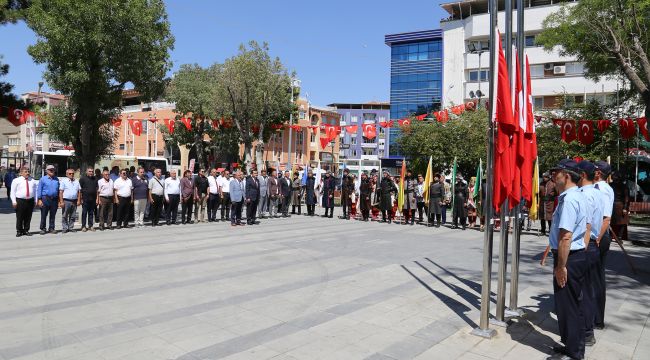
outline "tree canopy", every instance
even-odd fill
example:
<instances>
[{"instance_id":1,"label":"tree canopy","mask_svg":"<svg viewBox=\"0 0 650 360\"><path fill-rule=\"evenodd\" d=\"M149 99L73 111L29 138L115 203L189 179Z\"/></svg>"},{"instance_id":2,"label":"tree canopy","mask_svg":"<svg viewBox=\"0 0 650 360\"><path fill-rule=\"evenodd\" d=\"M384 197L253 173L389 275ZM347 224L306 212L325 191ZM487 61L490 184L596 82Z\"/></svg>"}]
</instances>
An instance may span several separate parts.
<instances>
[{"instance_id":1,"label":"tree canopy","mask_svg":"<svg viewBox=\"0 0 650 360\"><path fill-rule=\"evenodd\" d=\"M8 23L14 23L23 18L26 10L30 4L31 0L0 0L0 25ZM0 104L4 106L25 106L12 92L14 86L8 82L0 81ZM0 54L0 78L1 78L7 75L9 71L9 65L2 62L2 57Z\"/></svg>"},{"instance_id":2,"label":"tree canopy","mask_svg":"<svg viewBox=\"0 0 650 360\"><path fill-rule=\"evenodd\" d=\"M586 76L593 79L604 77L617 76L627 79L640 98L640 103L645 105L646 117L650 118L650 0L583 0L563 6L544 20L543 25L544 31L537 37L537 41L544 46L546 50L557 50L561 56L574 56L580 61L585 62L587 70Z\"/></svg>"},{"instance_id":3,"label":"tree canopy","mask_svg":"<svg viewBox=\"0 0 650 360\"><path fill-rule=\"evenodd\" d=\"M433 160L433 170L437 173L448 173L453 165L454 157L456 157L459 171L467 177L472 176L476 171L480 159L486 160L488 120L487 111L482 109L474 111L467 111L458 116L452 115L452 119L445 124L435 121L419 121L412 119L411 125L403 128L403 135L396 140L401 151L411 162L411 167L414 172L425 172L430 155Z\"/></svg>"},{"instance_id":4,"label":"tree canopy","mask_svg":"<svg viewBox=\"0 0 650 360\"><path fill-rule=\"evenodd\" d=\"M214 66L210 68L203 68L197 64L191 65L185 64L175 73L166 90L165 98L169 101L174 102L176 106L176 112L191 119L191 130L187 129L185 125L178 122L174 131L171 135L164 124L160 125L161 129L166 135L167 140L175 144L183 145L189 148L196 146L197 162L202 167L206 166L204 139L206 135L213 139L217 135L216 130L209 120L216 118L214 102L217 85L218 68Z\"/></svg>"},{"instance_id":5,"label":"tree canopy","mask_svg":"<svg viewBox=\"0 0 650 360\"><path fill-rule=\"evenodd\" d=\"M69 139L75 149L75 155L83 166L94 163L100 156L112 152L112 139L113 133L104 130L121 105L122 91L127 84L132 84L145 101L161 96L165 87L164 77L170 68L169 51L173 46L174 39L171 33L163 0L33 0L26 13L27 25L37 34L37 43L29 47L28 51L36 63L46 64L45 78L50 86L68 97L68 111L54 112L47 130L55 138L65 141L65 134L54 129L64 129L67 125L58 123L72 120L62 114L70 114L73 120L65 131L70 131Z\"/></svg>"},{"instance_id":6,"label":"tree canopy","mask_svg":"<svg viewBox=\"0 0 650 360\"><path fill-rule=\"evenodd\" d=\"M271 133L270 125L282 123L289 119L291 112L295 110L294 99L291 99L291 77L279 58L271 58L267 43L260 45L252 40L247 46L242 45L237 55L227 59L223 65L216 66L219 70L215 103L215 111L219 115L232 120L239 133L241 143L244 145L244 164L247 170L251 170L253 144L253 140L258 140L257 159L259 167L261 160L261 152L263 144L269 137ZM294 98L299 93L295 91Z\"/></svg>"}]
</instances>

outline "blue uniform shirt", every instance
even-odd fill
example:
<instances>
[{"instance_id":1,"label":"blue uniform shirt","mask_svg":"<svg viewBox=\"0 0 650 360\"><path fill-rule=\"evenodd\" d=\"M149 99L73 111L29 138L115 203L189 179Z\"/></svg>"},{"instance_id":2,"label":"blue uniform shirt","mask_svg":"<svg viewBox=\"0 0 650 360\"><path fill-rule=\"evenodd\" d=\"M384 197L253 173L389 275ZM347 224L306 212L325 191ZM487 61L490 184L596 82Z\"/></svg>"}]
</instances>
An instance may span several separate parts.
<instances>
[{"instance_id":1,"label":"blue uniform shirt","mask_svg":"<svg viewBox=\"0 0 650 360\"><path fill-rule=\"evenodd\" d=\"M598 236L603 222L603 199L602 201L603 194L592 185L586 185L580 188L587 201L587 223L591 225L591 231L590 238L595 240Z\"/></svg>"},{"instance_id":2,"label":"blue uniform shirt","mask_svg":"<svg viewBox=\"0 0 650 360\"><path fill-rule=\"evenodd\" d=\"M78 192L80 191L80 186L79 181L75 180L76 179L71 180L67 177L60 180L60 185L59 190L63 190L63 199L77 200L78 196Z\"/></svg>"},{"instance_id":3,"label":"blue uniform shirt","mask_svg":"<svg viewBox=\"0 0 650 360\"><path fill-rule=\"evenodd\" d=\"M553 215L552 223L549 236L549 241L551 248L557 250L559 241L560 228L573 233L570 250L579 250L585 248L584 240L584 236L586 232L587 215L586 206L587 202L582 192L580 192L578 187L575 186L564 191L558 198L558 204Z\"/></svg>"},{"instance_id":4,"label":"blue uniform shirt","mask_svg":"<svg viewBox=\"0 0 650 360\"><path fill-rule=\"evenodd\" d=\"M613 210L614 197L614 193L612 188L607 182L603 181L598 181L594 186L595 189L600 190L603 196L602 197L603 216L611 218Z\"/></svg>"},{"instance_id":5,"label":"blue uniform shirt","mask_svg":"<svg viewBox=\"0 0 650 360\"><path fill-rule=\"evenodd\" d=\"M37 190L38 198L40 199L46 196L56 198L58 198L59 186L59 181L56 176L52 177L47 176L42 176L39 182Z\"/></svg>"}]
</instances>

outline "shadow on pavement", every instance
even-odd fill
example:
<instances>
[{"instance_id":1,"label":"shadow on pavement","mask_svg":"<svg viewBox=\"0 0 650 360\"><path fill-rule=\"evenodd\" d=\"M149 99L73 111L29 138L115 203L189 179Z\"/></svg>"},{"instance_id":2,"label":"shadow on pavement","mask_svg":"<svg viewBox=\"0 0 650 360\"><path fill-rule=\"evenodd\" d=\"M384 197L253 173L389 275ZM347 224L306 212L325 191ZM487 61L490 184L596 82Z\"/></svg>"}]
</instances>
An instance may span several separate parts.
<instances>
[{"instance_id":1,"label":"shadow on pavement","mask_svg":"<svg viewBox=\"0 0 650 360\"><path fill-rule=\"evenodd\" d=\"M468 317L465 313L471 310L469 307L454 299L433 289L424 281L414 274L403 265L400 265L403 269L424 287L434 295L444 304L457 314L463 321L473 328L477 327L477 324Z\"/></svg>"}]
</instances>

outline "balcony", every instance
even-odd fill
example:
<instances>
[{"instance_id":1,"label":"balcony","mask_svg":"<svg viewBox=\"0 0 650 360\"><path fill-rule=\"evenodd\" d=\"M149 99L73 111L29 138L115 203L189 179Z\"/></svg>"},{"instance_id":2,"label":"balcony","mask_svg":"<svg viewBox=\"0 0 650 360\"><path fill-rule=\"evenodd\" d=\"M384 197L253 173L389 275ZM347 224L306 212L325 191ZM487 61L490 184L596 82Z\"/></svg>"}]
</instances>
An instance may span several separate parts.
<instances>
[{"instance_id":1,"label":"balcony","mask_svg":"<svg viewBox=\"0 0 650 360\"><path fill-rule=\"evenodd\" d=\"M369 148L376 149L378 145L376 144L378 143L369 143L363 142L362 144L361 142L361 147L364 148Z\"/></svg>"}]
</instances>

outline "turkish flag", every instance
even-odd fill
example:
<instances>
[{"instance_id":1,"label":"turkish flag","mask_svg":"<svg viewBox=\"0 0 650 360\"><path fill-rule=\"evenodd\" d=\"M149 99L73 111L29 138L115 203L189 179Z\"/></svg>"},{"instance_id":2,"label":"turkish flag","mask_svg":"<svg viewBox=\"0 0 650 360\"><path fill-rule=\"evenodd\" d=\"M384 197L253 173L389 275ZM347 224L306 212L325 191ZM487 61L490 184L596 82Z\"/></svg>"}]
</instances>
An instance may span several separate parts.
<instances>
[{"instance_id":1,"label":"turkish flag","mask_svg":"<svg viewBox=\"0 0 650 360\"><path fill-rule=\"evenodd\" d=\"M345 126L347 132L350 134L353 134L357 132L358 128L358 126L356 125Z\"/></svg>"},{"instance_id":2,"label":"turkish flag","mask_svg":"<svg viewBox=\"0 0 650 360\"><path fill-rule=\"evenodd\" d=\"M456 115L461 115L465 110L465 105L463 104L461 105L453 106L451 109L452 113Z\"/></svg>"},{"instance_id":3,"label":"turkish flag","mask_svg":"<svg viewBox=\"0 0 650 360\"><path fill-rule=\"evenodd\" d=\"M578 138L579 142L585 145L589 145L589 144L593 143L594 137L594 131L593 122L588 120L582 120L578 122Z\"/></svg>"},{"instance_id":4,"label":"turkish flag","mask_svg":"<svg viewBox=\"0 0 650 360\"><path fill-rule=\"evenodd\" d=\"M175 120L173 119L164 119L164 123L168 130L169 134L173 134L174 133L175 125ZM214 125L214 120L213 123Z\"/></svg>"},{"instance_id":5,"label":"turkish flag","mask_svg":"<svg viewBox=\"0 0 650 360\"><path fill-rule=\"evenodd\" d=\"M449 118L448 110L445 109L445 110L438 111L434 113L434 117L435 116L437 121L443 123L443 124L447 122L448 122Z\"/></svg>"},{"instance_id":6,"label":"turkish flag","mask_svg":"<svg viewBox=\"0 0 650 360\"><path fill-rule=\"evenodd\" d=\"M333 140L335 139L337 135L337 131L336 126L326 125L326 129L325 127L326 133L326 137L328 140L328 142Z\"/></svg>"},{"instance_id":7,"label":"turkish flag","mask_svg":"<svg viewBox=\"0 0 650 360\"><path fill-rule=\"evenodd\" d=\"M341 127L342 126L337 125L335 126L334 127L336 131L336 135L340 135L342 130Z\"/></svg>"},{"instance_id":8,"label":"turkish flag","mask_svg":"<svg viewBox=\"0 0 650 360\"><path fill-rule=\"evenodd\" d=\"M416 120L421 121L422 121L429 115L427 114L422 114L417 116L416 115ZM409 123L410 125L410 120ZM405 118L404 120L406 120Z\"/></svg>"},{"instance_id":9,"label":"turkish flag","mask_svg":"<svg viewBox=\"0 0 650 360\"><path fill-rule=\"evenodd\" d=\"M215 119L211 120L212 129L216 130L217 129L219 128L219 121Z\"/></svg>"},{"instance_id":10,"label":"turkish flag","mask_svg":"<svg viewBox=\"0 0 650 360\"><path fill-rule=\"evenodd\" d=\"M142 132L142 123L140 120L136 120L132 119L128 121L131 128L133 134L137 136L140 136Z\"/></svg>"},{"instance_id":11,"label":"turkish flag","mask_svg":"<svg viewBox=\"0 0 650 360\"><path fill-rule=\"evenodd\" d=\"M517 68L513 70L516 75L515 83L514 110L515 129L511 141L511 163L513 164L512 173L512 187L509 196L509 208L511 209L515 206L520 203L522 195L522 173L526 157L526 150L524 136L527 120L526 105L524 90L522 86L522 76L519 65L520 61L518 55L515 55L515 60L512 65ZM513 46L513 53L517 54L516 50Z\"/></svg>"},{"instance_id":12,"label":"turkish flag","mask_svg":"<svg viewBox=\"0 0 650 360\"><path fill-rule=\"evenodd\" d=\"M500 34L497 27L494 32L495 36L492 43L499 45L499 51L495 52L496 71L493 84L493 90L496 95L496 102L491 105L492 118L496 123L498 131L495 147L494 172L494 201L493 205L495 209L499 209L509 195L512 189L513 176L512 151L511 153L512 138L517 128L513 112L513 104L512 100L510 82L508 74L508 68L502 46Z\"/></svg>"},{"instance_id":13,"label":"turkish flag","mask_svg":"<svg viewBox=\"0 0 650 360\"><path fill-rule=\"evenodd\" d=\"M636 127L633 120L631 119L620 119L619 122L619 130L622 138L626 140L630 139L636 135Z\"/></svg>"},{"instance_id":14,"label":"turkish flag","mask_svg":"<svg viewBox=\"0 0 650 360\"><path fill-rule=\"evenodd\" d=\"M375 138L376 136L376 126L373 124L364 124L363 127L363 136L366 138L371 140Z\"/></svg>"},{"instance_id":15,"label":"turkish flag","mask_svg":"<svg viewBox=\"0 0 650 360\"><path fill-rule=\"evenodd\" d=\"M524 113L526 114L526 118L524 134L525 152L524 163L522 167L521 176L522 195L528 204L532 204L533 188L533 176L535 160L538 156L537 151L537 142L535 124L535 120L533 112L533 105L532 88L530 74L530 67L527 55L526 58L526 70L525 74L526 90L523 96L525 100Z\"/></svg>"},{"instance_id":16,"label":"turkish flag","mask_svg":"<svg viewBox=\"0 0 650 360\"><path fill-rule=\"evenodd\" d=\"M384 128L388 128L392 127L393 123L392 119L391 121L385 121L379 122L379 125Z\"/></svg>"},{"instance_id":17,"label":"turkish flag","mask_svg":"<svg viewBox=\"0 0 650 360\"><path fill-rule=\"evenodd\" d=\"M318 126L309 126L315 136L318 132Z\"/></svg>"},{"instance_id":18,"label":"turkish flag","mask_svg":"<svg viewBox=\"0 0 650 360\"><path fill-rule=\"evenodd\" d=\"M303 128L299 125L292 125L289 127L295 131L301 131L302 129Z\"/></svg>"},{"instance_id":19,"label":"turkish flag","mask_svg":"<svg viewBox=\"0 0 650 360\"><path fill-rule=\"evenodd\" d=\"M563 125L564 120L562 119L552 119L553 123L557 126L562 127Z\"/></svg>"},{"instance_id":20,"label":"turkish flag","mask_svg":"<svg viewBox=\"0 0 650 360\"><path fill-rule=\"evenodd\" d=\"M399 126L410 126L411 124L411 119L410 119L406 118L408 119L403 119L398 121Z\"/></svg>"},{"instance_id":21,"label":"turkish flag","mask_svg":"<svg viewBox=\"0 0 650 360\"><path fill-rule=\"evenodd\" d=\"M566 143L570 143L576 139L576 135L575 122L574 120L563 120L562 123L561 127L562 133L562 140L566 142Z\"/></svg>"},{"instance_id":22,"label":"turkish flag","mask_svg":"<svg viewBox=\"0 0 650 360\"><path fill-rule=\"evenodd\" d=\"M327 137L320 137L320 143L322 148L325 149L327 145L330 141Z\"/></svg>"},{"instance_id":23,"label":"turkish flag","mask_svg":"<svg viewBox=\"0 0 650 360\"><path fill-rule=\"evenodd\" d=\"M28 110L9 108L8 121L12 123L16 127L24 124L28 121L30 117L34 116L36 115L32 112Z\"/></svg>"},{"instance_id":24,"label":"turkish flag","mask_svg":"<svg viewBox=\"0 0 650 360\"><path fill-rule=\"evenodd\" d=\"M156 118L149 118L148 121L154 123L155 123L159 120Z\"/></svg>"},{"instance_id":25,"label":"turkish flag","mask_svg":"<svg viewBox=\"0 0 650 360\"><path fill-rule=\"evenodd\" d=\"M650 141L650 135L648 131L648 127L647 120L645 117L640 117L642 118L637 119L637 125L638 123L640 133L643 135L646 140L646 141Z\"/></svg>"},{"instance_id":26,"label":"turkish flag","mask_svg":"<svg viewBox=\"0 0 650 360\"><path fill-rule=\"evenodd\" d=\"M118 127L120 127L122 123L122 120L119 118L115 118L111 120L113 126Z\"/></svg>"},{"instance_id":27,"label":"turkish flag","mask_svg":"<svg viewBox=\"0 0 650 360\"><path fill-rule=\"evenodd\" d=\"M191 118L182 117L180 120L184 125L188 131L191 131L192 129Z\"/></svg>"},{"instance_id":28,"label":"turkish flag","mask_svg":"<svg viewBox=\"0 0 650 360\"><path fill-rule=\"evenodd\" d=\"M600 132L603 133L611 126L612 122L611 120L598 120L597 123L597 127Z\"/></svg>"}]
</instances>

